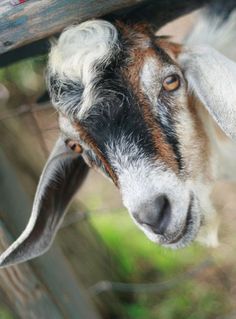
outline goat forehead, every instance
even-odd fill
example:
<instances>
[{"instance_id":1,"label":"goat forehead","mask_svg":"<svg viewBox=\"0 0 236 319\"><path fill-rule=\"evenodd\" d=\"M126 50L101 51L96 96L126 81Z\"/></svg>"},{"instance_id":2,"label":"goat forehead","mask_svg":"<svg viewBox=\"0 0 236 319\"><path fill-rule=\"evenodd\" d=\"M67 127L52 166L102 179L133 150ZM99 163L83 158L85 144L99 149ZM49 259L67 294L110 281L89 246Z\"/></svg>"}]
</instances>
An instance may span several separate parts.
<instances>
[{"instance_id":1,"label":"goat forehead","mask_svg":"<svg viewBox=\"0 0 236 319\"><path fill-rule=\"evenodd\" d=\"M127 74L131 81L139 76L137 72L147 54L155 54L151 48L152 44L151 38L147 31L144 27L138 27L134 28L118 23L116 26L104 20L92 20L72 27L63 32L56 45L53 46L49 57L49 77L54 81L54 87L57 87L56 96L53 101L53 93L52 98L54 105L61 111L72 112L74 108L73 101L76 101L77 109L77 119L83 118L97 101L99 91L94 88L98 78L104 79L104 71L107 67L111 69L112 65L116 64L120 64L119 68L125 67L130 69ZM70 88L74 91L73 99L63 93ZM158 56L162 56L163 52L159 50Z\"/></svg>"},{"instance_id":2,"label":"goat forehead","mask_svg":"<svg viewBox=\"0 0 236 319\"><path fill-rule=\"evenodd\" d=\"M110 92L108 97L100 104L93 106L90 111L88 116L84 119L80 121L81 124L95 141L99 149L105 153L107 152L107 146L113 145L115 143L121 143L122 146L124 142L126 140L136 145L145 153L150 156L155 156L156 151L153 144L151 135L149 131L149 128L143 117L137 100L128 87L128 84L123 83L123 87L119 87L119 93L117 96L116 92Z\"/></svg>"},{"instance_id":3,"label":"goat forehead","mask_svg":"<svg viewBox=\"0 0 236 319\"><path fill-rule=\"evenodd\" d=\"M93 89L93 80L100 76L100 71L114 58L119 50L118 41L118 33L116 28L109 22L102 20L92 20L72 27L63 32L58 41L52 48L49 57L48 69L49 87L51 91L52 101L55 107L60 111L64 113L73 113L76 101L77 115L78 119L83 117L95 102L96 98L96 94ZM68 93L69 87L73 89L72 96Z\"/></svg>"},{"instance_id":4,"label":"goat forehead","mask_svg":"<svg viewBox=\"0 0 236 319\"><path fill-rule=\"evenodd\" d=\"M53 46L49 57L49 64L52 72L57 73L62 77L66 77L72 79L79 79L84 86L90 82L91 71L95 63L108 63L115 50L119 48L117 47L118 39L118 33L116 28L109 22L102 20L91 20L69 28L63 32L55 46Z\"/></svg>"},{"instance_id":5,"label":"goat forehead","mask_svg":"<svg viewBox=\"0 0 236 319\"><path fill-rule=\"evenodd\" d=\"M80 122L85 129L95 142L98 148L105 154L110 156L112 152L118 155L123 154L122 157L117 156L117 160L121 163L125 164L125 162L132 161L136 156L140 158L144 156L153 162L158 158L173 168L173 163L179 157L177 144L173 147L173 143L178 143L174 139L174 132L169 139L165 136L165 129L152 114L151 107L141 105L134 95L129 94L122 102L118 99L110 99L105 106L104 104L95 107L90 111L89 116ZM173 123L168 118L168 128L172 129ZM144 115L145 112L149 114Z\"/></svg>"},{"instance_id":6,"label":"goat forehead","mask_svg":"<svg viewBox=\"0 0 236 319\"><path fill-rule=\"evenodd\" d=\"M147 31L140 28L132 29L126 26L115 26L108 22L100 20L93 20L72 28L64 32L57 45L52 50L49 61L50 75L56 76L56 86L53 80L50 84L54 89L51 95L56 108L72 120L79 121L92 137L101 151L106 152L107 146L115 141L127 139L132 137L132 143L137 145L144 154L154 157L160 157L173 168L176 164L176 153L171 144L171 139L165 138L165 128L157 122L151 110L150 103L141 92L141 72L147 61L153 60L157 70L164 62L171 63L169 56L160 48L156 47Z\"/></svg>"}]
</instances>

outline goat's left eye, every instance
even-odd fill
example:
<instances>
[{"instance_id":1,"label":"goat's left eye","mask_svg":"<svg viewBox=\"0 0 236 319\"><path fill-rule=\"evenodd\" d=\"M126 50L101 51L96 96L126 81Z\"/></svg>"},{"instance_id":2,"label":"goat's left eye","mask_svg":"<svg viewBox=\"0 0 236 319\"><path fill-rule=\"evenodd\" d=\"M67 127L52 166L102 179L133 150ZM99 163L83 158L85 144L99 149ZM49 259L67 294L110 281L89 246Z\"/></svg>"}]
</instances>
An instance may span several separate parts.
<instances>
[{"instance_id":1,"label":"goat's left eye","mask_svg":"<svg viewBox=\"0 0 236 319\"><path fill-rule=\"evenodd\" d=\"M176 74L172 74L174 75L171 75L165 78L163 82L163 87L165 91L173 91L178 89L180 85L180 79L178 75Z\"/></svg>"},{"instance_id":2,"label":"goat's left eye","mask_svg":"<svg viewBox=\"0 0 236 319\"><path fill-rule=\"evenodd\" d=\"M82 146L76 141L71 140L67 142L68 147L73 151L76 153L77 153L81 154L83 151Z\"/></svg>"}]
</instances>

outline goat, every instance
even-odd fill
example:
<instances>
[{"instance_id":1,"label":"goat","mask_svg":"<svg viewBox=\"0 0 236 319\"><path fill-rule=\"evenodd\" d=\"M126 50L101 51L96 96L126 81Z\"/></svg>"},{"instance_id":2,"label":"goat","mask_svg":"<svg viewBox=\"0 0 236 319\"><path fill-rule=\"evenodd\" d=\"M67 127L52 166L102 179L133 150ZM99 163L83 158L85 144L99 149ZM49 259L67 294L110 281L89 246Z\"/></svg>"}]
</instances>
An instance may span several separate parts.
<instances>
[{"instance_id":1,"label":"goat","mask_svg":"<svg viewBox=\"0 0 236 319\"><path fill-rule=\"evenodd\" d=\"M232 11L225 21L216 16L209 19L208 13L202 17L183 45L172 43L168 38L156 36L148 24L138 24L130 25L121 21L91 20L69 28L62 33L57 43L52 46L48 64L47 82L52 102L58 112L61 134L44 169L40 179L29 223L23 233L0 257L1 267L24 261L42 254L49 248L64 216L66 207L86 176L89 167L97 169L119 188L125 205L134 221L150 240L163 246L175 249L187 246L196 239L208 245L217 245L217 234L218 224L216 212L210 196L215 181L222 178L236 178L236 67L236 53L233 49L236 38L236 12Z\"/></svg>"}]
</instances>

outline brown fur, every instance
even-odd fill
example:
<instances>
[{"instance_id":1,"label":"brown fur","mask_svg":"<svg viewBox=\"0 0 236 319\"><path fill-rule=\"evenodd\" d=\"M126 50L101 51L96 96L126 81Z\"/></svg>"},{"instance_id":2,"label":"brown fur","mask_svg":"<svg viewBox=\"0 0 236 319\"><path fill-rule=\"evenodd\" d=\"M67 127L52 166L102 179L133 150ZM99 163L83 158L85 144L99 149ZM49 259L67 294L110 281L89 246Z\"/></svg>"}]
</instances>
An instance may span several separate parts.
<instances>
[{"instance_id":1,"label":"brown fur","mask_svg":"<svg viewBox=\"0 0 236 319\"><path fill-rule=\"evenodd\" d=\"M116 174L104 156L98 147L93 139L83 127L77 122L74 126L76 130L80 135L81 139L90 147L101 161L103 164L106 170L112 179L115 185L118 187L118 179Z\"/></svg>"},{"instance_id":2,"label":"brown fur","mask_svg":"<svg viewBox=\"0 0 236 319\"><path fill-rule=\"evenodd\" d=\"M198 163L196 163L197 168L196 166L194 169L191 173L196 178L199 173L199 171L203 171L208 180L209 180L213 177L209 175L207 177L206 175L211 171L209 168L209 158L211 158L210 154L211 152L209 141L205 130L199 113L201 109L206 110L202 106L197 98L192 95L188 95L188 107L191 114L191 118L193 119L194 131L195 133L193 137L194 143L199 145L200 149L199 153L201 154L201 158L198 159ZM194 159L189 159L188 161L192 163L195 163ZM191 150L191 146L190 144L190 148Z\"/></svg>"},{"instance_id":3,"label":"brown fur","mask_svg":"<svg viewBox=\"0 0 236 319\"><path fill-rule=\"evenodd\" d=\"M151 42L150 35L150 29L142 25L141 26L137 25L134 30L130 31L131 30L122 25L122 31L125 36L129 39L132 44L132 46L129 51L129 66L122 71L126 79L130 84L136 96L138 97L145 121L149 127L152 134L153 142L157 151L157 156L162 158L165 163L174 170L177 171L178 169L178 165L173 155L173 151L170 145L166 142L161 130L161 129L157 124L154 118L151 108L147 99L141 91L140 86L140 72L147 58L152 57L156 59L157 63L162 63L158 57L154 49L150 46ZM133 39L133 31L138 32L138 37L136 33ZM170 45L170 47L176 47L171 45Z\"/></svg>"},{"instance_id":4,"label":"brown fur","mask_svg":"<svg viewBox=\"0 0 236 319\"><path fill-rule=\"evenodd\" d=\"M157 38L156 42L158 46L162 48L173 60L177 59L179 54L181 53L182 49L182 45L166 40L157 37Z\"/></svg>"}]
</instances>

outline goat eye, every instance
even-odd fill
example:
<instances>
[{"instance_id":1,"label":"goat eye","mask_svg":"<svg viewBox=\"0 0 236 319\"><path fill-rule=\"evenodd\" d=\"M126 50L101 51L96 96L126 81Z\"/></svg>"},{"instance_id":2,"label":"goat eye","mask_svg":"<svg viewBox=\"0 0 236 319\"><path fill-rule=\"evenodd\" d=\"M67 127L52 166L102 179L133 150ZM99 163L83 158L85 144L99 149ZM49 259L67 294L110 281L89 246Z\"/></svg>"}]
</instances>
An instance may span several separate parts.
<instances>
[{"instance_id":1,"label":"goat eye","mask_svg":"<svg viewBox=\"0 0 236 319\"><path fill-rule=\"evenodd\" d=\"M178 75L176 74L172 74L174 75L171 75L165 78L163 82L163 87L165 90L170 92L178 89L180 85L180 79Z\"/></svg>"},{"instance_id":2,"label":"goat eye","mask_svg":"<svg viewBox=\"0 0 236 319\"><path fill-rule=\"evenodd\" d=\"M76 153L77 153L81 154L83 151L82 146L76 141L70 140L66 143L70 149Z\"/></svg>"}]
</instances>

